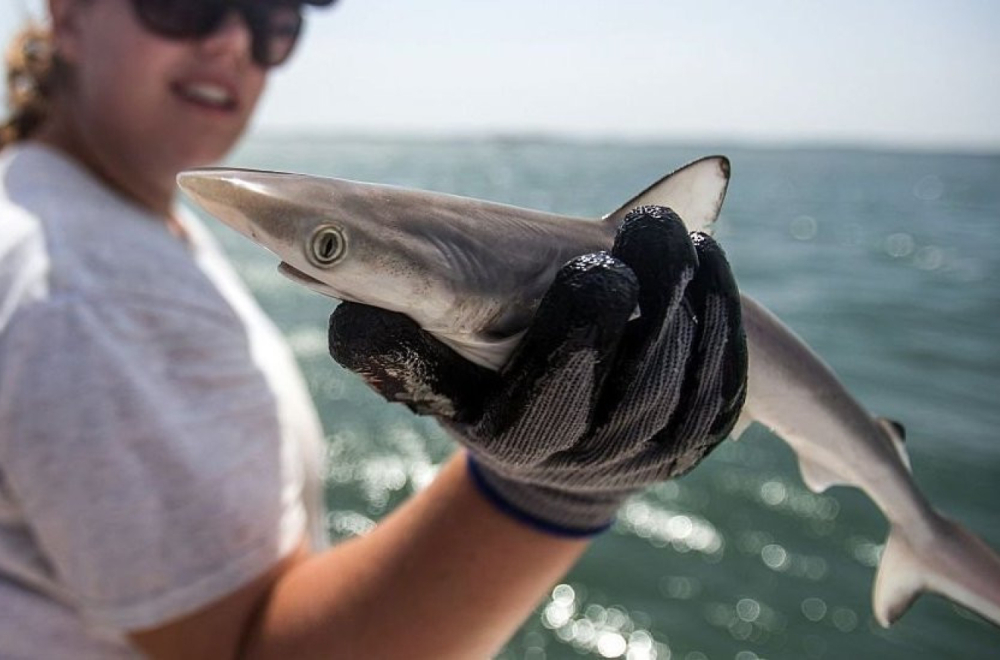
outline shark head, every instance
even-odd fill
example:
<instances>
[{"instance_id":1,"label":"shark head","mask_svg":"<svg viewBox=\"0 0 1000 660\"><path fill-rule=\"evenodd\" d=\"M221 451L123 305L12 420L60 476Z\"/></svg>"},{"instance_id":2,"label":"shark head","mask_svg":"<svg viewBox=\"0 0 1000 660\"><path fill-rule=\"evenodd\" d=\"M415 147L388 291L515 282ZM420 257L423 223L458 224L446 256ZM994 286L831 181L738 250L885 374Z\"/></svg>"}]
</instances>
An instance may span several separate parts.
<instances>
[{"instance_id":1,"label":"shark head","mask_svg":"<svg viewBox=\"0 0 1000 660\"><path fill-rule=\"evenodd\" d=\"M441 261L439 250L422 238L423 227L418 218L407 218L403 208L421 208L420 200L408 200L408 190L386 195L386 187L338 179L267 171L221 168L201 168L180 173L177 185L198 205L225 224L277 255L282 262L279 271L285 276L323 294L343 300L363 302L396 311L412 313L412 301L419 299L428 321L454 304L454 290L447 286L440 272L448 270L448 264L434 265Z\"/></svg>"}]
</instances>

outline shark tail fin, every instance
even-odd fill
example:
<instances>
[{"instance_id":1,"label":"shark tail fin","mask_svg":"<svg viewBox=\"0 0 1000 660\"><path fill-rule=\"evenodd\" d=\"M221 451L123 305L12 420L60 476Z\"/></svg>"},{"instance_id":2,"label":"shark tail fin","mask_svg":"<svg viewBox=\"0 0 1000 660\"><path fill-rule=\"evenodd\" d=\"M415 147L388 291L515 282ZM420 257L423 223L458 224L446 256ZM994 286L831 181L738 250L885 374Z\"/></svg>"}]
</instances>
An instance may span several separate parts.
<instances>
[{"instance_id":1,"label":"shark tail fin","mask_svg":"<svg viewBox=\"0 0 1000 660\"><path fill-rule=\"evenodd\" d=\"M730 174L730 161L724 156L708 156L692 162L663 177L632 198L615 211L604 216L603 220L618 227L630 210L640 206L657 205L669 207L682 218L689 232L699 231L711 234L711 227L718 216L727 191Z\"/></svg>"},{"instance_id":2,"label":"shark tail fin","mask_svg":"<svg viewBox=\"0 0 1000 660\"><path fill-rule=\"evenodd\" d=\"M978 614L995 625L1000 626L1000 557L979 538L957 523L934 514L933 533L924 537L922 542L918 543L908 538L902 527L892 526L880 563L874 587L873 606L875 617L880 625L887 627L901 616L923 591L934 592Z\"/></svg>"}]
</instances>

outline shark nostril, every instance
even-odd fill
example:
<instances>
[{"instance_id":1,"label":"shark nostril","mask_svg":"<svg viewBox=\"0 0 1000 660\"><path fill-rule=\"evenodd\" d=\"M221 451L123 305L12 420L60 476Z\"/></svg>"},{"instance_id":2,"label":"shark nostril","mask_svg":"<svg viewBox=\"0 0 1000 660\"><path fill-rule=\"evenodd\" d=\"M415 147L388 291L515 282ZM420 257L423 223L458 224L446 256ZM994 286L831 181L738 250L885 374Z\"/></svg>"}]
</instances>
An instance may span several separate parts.
<instances>
[{"instance_id":1,"label":"shark nostril","mask_svg":"<svg viewBox=\"0 0 1000 660\"><path fill-rule=\"evenodd\" d=\"M339 260L345 254L346 243L342 231L337 227L330 225L323 225L316 229L311 238L307 256L314 265L321 266L328 266Z\"/></svg>"}]
</instances>

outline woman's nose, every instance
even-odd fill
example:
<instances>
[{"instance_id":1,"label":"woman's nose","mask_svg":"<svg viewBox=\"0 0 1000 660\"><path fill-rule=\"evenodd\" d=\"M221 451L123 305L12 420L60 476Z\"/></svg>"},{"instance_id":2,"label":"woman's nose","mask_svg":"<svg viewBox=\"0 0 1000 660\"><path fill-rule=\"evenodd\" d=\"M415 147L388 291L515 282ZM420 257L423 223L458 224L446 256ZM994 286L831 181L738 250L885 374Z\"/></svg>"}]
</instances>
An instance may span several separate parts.
<instances>
[{"instance_id":1,"label":"woman's nose","mask_svg":"<svg viewBox=\"0 0 1000 660\"><path fill-rule=\"evenodd\" d=\"M201 39L202 48L208 53L215 56L232 54L248 61L251 57L252 41L253 37L250 27L245 18L235 9L230 9L219 26L213 32Z\"/></svg>"}]
</instances>

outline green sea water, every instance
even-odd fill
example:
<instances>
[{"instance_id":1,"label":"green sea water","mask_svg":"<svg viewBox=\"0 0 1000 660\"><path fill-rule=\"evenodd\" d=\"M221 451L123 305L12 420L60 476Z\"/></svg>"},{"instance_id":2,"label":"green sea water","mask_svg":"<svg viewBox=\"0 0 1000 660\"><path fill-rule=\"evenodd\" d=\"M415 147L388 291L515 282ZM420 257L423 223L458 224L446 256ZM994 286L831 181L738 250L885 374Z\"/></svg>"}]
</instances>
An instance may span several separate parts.
<instances>
[{"instance_id":1,"label":"green sea water","mask_svg":"<svg viewBox=\"0 0 1000 660\"><path fill-rule=\"evenodd\" d=\"M870 411L905 423L915 479L934 504L1000 549L1000 370L1000 157L863 150L775 149L720 145L577 143L524 139L441 140L353 139L305 135L255 137L229 159L235 165L310 173L443 191L567 214L599 217L671 169L702 155L724 152L733 162L733 179L716 235L726 250L742 289L772 309L821 355ZM691 474L637 496L537 610L499 657L550 660L579 657L674 660L793 658L1000 658L1000 630L938 597L927 594L889 631L877 627L871 614L870 593L887 526L876 507L858 491L837 487L819 496L805 490L789 447L757 426L737 442L726 441ZM361 533L426 482L454 447L432 422L385 403L326 354L326 319L335 302L301 288L276 274L276 258L216 223L210 223L263 307L284 331L305 372L326 430L328 527L335 540Z\"/></svg>"}]
</instances>

